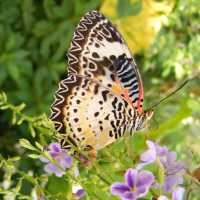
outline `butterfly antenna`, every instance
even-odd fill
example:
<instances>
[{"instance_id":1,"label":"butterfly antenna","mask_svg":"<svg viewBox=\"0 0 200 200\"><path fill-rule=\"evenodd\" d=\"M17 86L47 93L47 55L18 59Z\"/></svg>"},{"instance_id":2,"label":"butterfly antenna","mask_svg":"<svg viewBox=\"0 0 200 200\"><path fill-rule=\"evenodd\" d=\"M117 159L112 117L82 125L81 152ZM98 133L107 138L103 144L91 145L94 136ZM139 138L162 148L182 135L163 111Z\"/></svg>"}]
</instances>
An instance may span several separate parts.
<instances>
[{"instance_id":1,"label":"butterfly antenna","mask_svg":"<svg viewBox=\"0 0 200 200\"><path fill-rule=\"evenodd\" d=\"M153 109L154 108L163 102L170 97L176 93L186 85L191 79L188 79L186 80L177 88L166 96L160 100L156 103L151 106L150 109Z\"/></svg>"}]
</instances>

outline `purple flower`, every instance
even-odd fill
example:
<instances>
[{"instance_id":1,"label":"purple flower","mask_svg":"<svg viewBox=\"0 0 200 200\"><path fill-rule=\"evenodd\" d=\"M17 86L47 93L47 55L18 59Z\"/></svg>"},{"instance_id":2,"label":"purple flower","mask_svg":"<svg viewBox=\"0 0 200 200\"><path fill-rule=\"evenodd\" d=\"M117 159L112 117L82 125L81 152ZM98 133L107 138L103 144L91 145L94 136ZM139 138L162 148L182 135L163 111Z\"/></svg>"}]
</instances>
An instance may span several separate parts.
<instances>
[{"instance_id":1,"label":"purple flower","mask_svg":"<svg viewBox=\"0 0 200 200\"><path fill-rule=\"evenodd\" d=\"M151 163L155 162L157 157L161 157L165 156L168 152L168 150L166 146L162 147L149 140L147 140L147 143L146 141L148 147L150 148L142 154L140 158L141 162L137 167L139 169L140 169L144 166Z\"/></svg>"},{"instance_id":2,"label":"purple flower","mask_svg":"<svg viewBox=\"0 0 200 200\"><path fill-rule=\"evenodd\" d=\"M72 165L72 159L68 154L67 156L67 151L63 149L61 149L60 145L56 143L51 143L53 144L50 144L47 151L48 151L51 156L56 162L57 163L52 163L51 161L46 158L42 157L40 159L41 161L46 163L46 166L44 168L45 171L50 174L53 173L57 176L60 177L64 175L65 173L66 168L70 168Z\"/></svg>"},{"instance_id":3,"label":"purple flower","mask_svg":"<svg viewBox=\"0 0 200 200\"><path fill-rule=\"evenodd\" d=\"M158 200L167 200L169 199L165 196L162 195L158 197Z\"/></svg>"},{"instance_id":4,"label":"purple flower","mask_svg":"<svg viewBox=\"0 0 200 200\"><path fill-rule=\"evenodd\" d=\"M166 192L172 192L173 188L177 186L178 185L183 183L183 179L182 176L176 175L172 175L168 176L165 176L165 178L163 186L163 190Z\"/></svg>"},{"instance_id":5,"label":"purple flower","mask_svg":"<svg viewBox=\"0 0 200 200\"><path fill-rule=\"evenodd\" d=\"M172 196L172 200L183 200L184 198L185 189L181 187L178 187L173 191ZM158 200L169 200L166 196L162 195L158 197Z\"/></svg>"},{"instance_id":6,"label":"purple flower","mask_svg":"<svg viewBox=\"0 0 200 200\"><path fill-rule=\"evenodd\" d=\"M154 181L154 177L152 173L148 171L145 171L139 172L135 169L128 169L125 174L125 183L119 183L119 182L112 184L111 188L111 192L113 195L117 195L123 200L135 200L139 198L140 197L144 197L147 193L150 187Z\"/></svg>"},{"instance_id":7,"label":"purple flower","mask_svg":"<svg viewBox=\"0 0 200 200\"><path fill-rule=\"evenodd\" d=\"M166 159L161 159L161 161L162 163L169 175L175 174L179 172L183 172L185 171L185 167L183 162L181 161L177 161L177 157L175 152L168 152L167 156L166 154Z\"/></svg>"},{"instance_id":8,"label":"purple flower","mask_svg":"<svg viewBox=\"0 0 200 200\"><path fill-rule=\"evenodd\" d=\"M181 161L177 161L176 158L176 153L174 152L168 152L167 156L166 157L161 159L161 163L162 163L165 169L165 181L163 187L164 191L167 192L172 192L173 188L174 188L178 185L183 183L183 173L185 172L185 168L183 162Z\"/></svg>"},{"instance_id":9,"label":"purple flower","mask_svg":"<svg viewBox=\"0 0 200 200\"><path fill-rule=\"evenodd\" d=\"M44 200L45 198L44 194L42 193L40 193L39 196L39 200Z\"/></svg>"},{"instance_id":10,"label":"purple flower","mask_svg":"<svg viewBox=\"0 0 200 200\"><path fill-rule=\"evenodd\" d=\"M85 197L85 190L83 189L79 189L78 191L77 189L76 195L79 199L83 197L84 195Z\"/></svg>"},{"instance_id":11,"label":"purple flower","mask_svg":"<svg viewBox=\"0 0 200 200\"><path fill-rule=\"evenodd\" d=\"M184 198L185 189L181 187L177 187L174 191L172 195L172 200L183 200Z\"/></svg>"},{"instance_id":12,"label":"purple flower","mask_svg":"<svg viewBox=\"0 0 200 200\"><path fill-rule=\"evenodd\" d=\"M154 186L158 188L162 187L163 188L165 192L172 192L173 188L177 187L178 185L183 183L183 177L182 177L184 170L184 165L182 161L177 161L176 158L176 153L174 152L170 152L167 148L166 146L162 147L157 144L156 144L153 142L148 140L147 143L149 149L142 154L140 158L141 162L142 163L138 164L137 169L141 169L142 167L146 165L155 162L158 158L164 169L165 176L163 185L159 185L158 183L154 183Z\"/></svg>"},{"instance_id":13,"label":"purple flower","mask_svg":"<svg viewBox=\"0 0 200 200\"><path fill-rule=\"evenodd\" d=\"M85 190L79 185L75 185L72 187L73 193L76 199L79 199L85 196L86 194Z\"/></svg>"}]
</instances>

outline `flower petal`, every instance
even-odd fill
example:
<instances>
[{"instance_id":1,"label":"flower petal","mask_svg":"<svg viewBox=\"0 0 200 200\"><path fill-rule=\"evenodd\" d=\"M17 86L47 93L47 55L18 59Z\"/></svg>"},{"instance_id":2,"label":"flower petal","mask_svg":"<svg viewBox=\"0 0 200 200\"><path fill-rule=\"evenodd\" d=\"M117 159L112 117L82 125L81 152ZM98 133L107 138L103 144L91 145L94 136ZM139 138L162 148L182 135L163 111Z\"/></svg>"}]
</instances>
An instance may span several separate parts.
<instances>
[{"instance_id":1,"label":"flower petal","mask_svg":"<svg viewBox=\"0 0 200 200\"><path fill-rule=\"evenodd\" d=\"M121 196L123 194L126 192L130 191L130 189L127 185L122 183L117 182L111 185L111 189L110 189L112 194Z\"/></svg>"},{"instance_id":2,"label":"flower petal","mask_svg":"<svg viewBox=\"0 0 200 200\"><path fill-rule=\"evenodd\" d=\"M147 193L149 189L149 187L145 186L140 186L142 187L138 187L137 190L137 196L140 197L144 197Z\"/></svg>"},{"instance_id":3,"label":"flower petal","mask_svg":"<svg viewBox=\"0 0 200 200\"><path fill-rule=\"evenodd\" d=\"M45 164L44 171L47 172L49 174L50 174L57 170L57 167L51 163L50 163L46 165Z\"/></svg>"},{"instance_id":4,"label":"flower petal","mask_svg":"<svg viewBox=\"0 0 200 200\"><path fill-rule=\"evenodd\" d=\"M76 196L79 198L83 198L81 197L85 196L85 190L83 189L79 189L78 191L77 189Z\"/></svg>"},{"instance_id":5,"label":"flower petal","mask_svg":"<svg viewBox=\"0 0 200 200\"><path fill-rule=\"evenodd\" d=\"M170 152L167 154L167 159L169 163L171 163L175 162L177 157L176 152L172 152L174 151Z\"/></svg>"},{"instance_id":6,"label":"flower petal","mask_svg":"<svg viewBox=\"0 0 200 200\"><path fill-rule=\"evenodd\" d=\"M156 145L156 149L157 155L163 157L161 156L166 156L168 152L168 148L165 146L161 147L163 146Z\"/></svg>"},{"instance_id":7,"label":"flower petal","mask_svg":"<svg viewBox=\"0 0 200 200\"><path fill-rule=\"evenodd\" d=\"M165 196L162 195L158 197L158 200L167 200L169 199Z\"/></svg>"},{"instance_id":8,"label":"flower petal","mask_svg":"<svg viewBox=\"0 0 200 200\"><path fill-rule=\"evenodd\" d=\"M57 153L61 151L60 145L57 143L51 143L49 146L49 150L53 152L57 152Z\"/></svg>"},{"instance_id":9,"label":"flower petal","mask_svg":"<svg viewBox=\"0 0 200 200\"><path fill-rule=\"evenodd\" d=\"M149 148L150 149L156 152L156 144L150 140L147 140L146 143Z\"/></svg>"},{"instance_id":10,"label":"flower petal","mask_svg":"<svg viewBox=\"0 0 200 200\"><path fill-rule=\"evenodd\" d=\"M185 189L181 187L177 187L174 191L172 195L172 200L183 200L184 198Z\"/></svg>"},{"instance_id":11,"label":"flower petal","mask_svg":"<svg viewBox=\"0 0 200 200\"><path fill-rule=\"evenodd\" d=\"M138 180L136 186L137 188L142 187L150 187L154 181L154 174L153 176L152 172L146 171L141 171L138 175Z\"/></svg>"},{"instance_id":12,"label":"flower petal","mask_svg":"<svg viewBox=\"0 0 200 200\"><path fill-rule=\"evenodd\" d=\"M155 162L156 158L156 152L154 150L150 149L146 151L141 155L140 159L142 163L146 163L149 164Z\"/></svg>"},{"instance_id":13,"label":"flower petal","mask_svg":"<svg viewBox=\"0 0 200 200\"><path fill-rule=\"evenodd\" d=\"M132 170L131 168L127 170L125 174L125 178L127 185L131 188L132 188L136 185L137 179L137 174L138 174L137 170L133 169Z\"/></svg>"},{"instance_id":14,"label":"flower petal","mask_svg":"<svg viewBox=\"0 0 200 200\"><path fill-rule=\"evenodd\" d=\"M164 191L167 192L172 192L173 188L174 188L178 185L183 183L183 177L181 176L175 175L172 175L165 177L165 181L163 187Z\"/></svg>"},{"instance_id":15,"label":"flower petal","mask_svg":"<svg viewBox=\"0 0 200 200\"><path fill-rule=\"evenodd\" d=\"M147 194L150 187L154 181L154 177L152 173L147 171L142 171L144 172L140 172L138 175L138 180L136 186L136 192L138 197L143 197Z\"/></svg>"},{"instance_id":16,"label":"flower petal","mask_svg":"<svg viewBox=\"0 0 200 200\"><path fill-rule=\"evenodd\" d=\"M51 157L55 159L58 155L60 153L51 151L48 153L52 156Z\"/></svg>"},{"instance_id":17,"label":"flower petal","mask_svg":"<svg viewBox=\"0 0 200 200\"><path fill-rule=\"evenodd\" d=\"M148 140L147 139L147 143L146 141L148 147L150 148L142 154L140 158L141 162L142 162L141 165L142 167L147 164L153 163L156 159L156 147L154 143L152 141Z\"/></svg>"},{"instance_id":18,"label":"flower petal","mask_svg":"<svg viewBox=\"0 0 200 200\"><path fill-rule=\"evenodd\" d=\"M60 155L60 156L55 158L58 163L60 166L61 167L65 170L66 168L70 168L72 164L72 158L69 156L65 154L67 153L62 154L64 155Z\"/></svg>"},{"instance_id":19,"label":"flower petal","mask_svg":"<svg viewBox=\"0 0 200 200\"><path fill-rule=\"evenodd\" d=\"M50 163L48 164L44 167L44 169L45 171L50 174L54 173L57 177L60 177L64 175L65 173L65 172L61 170L56 166Z\"/></svg>"},{"instance_id":20,"label":"flower petal","mask_svg":"<svg viewBox=\"0 0 200 200\"><path fill-rule=\"evenodd\" d=\"M57 169L59 170L57 170L54 172L57 177L61 177L66 173L64 171Z\"/></svg>"},{"instance_id":21,"label":"flower petal","mask_svg":"<svg viewBox=\"0 0 200 200\"><path fill-rule=\"evenodd\" d=\"M167 162L165 163L167 174L175 174L180 173L178 174L183 173L185 172L185 166L183 162L181 161L175 161L173 162Z\"/></svg>"},{"instance_id":22,"label":"flower petal","mask_svg":"<svg viewBox=\"0 0 200 200\"><path fill-rule=\"evenodd\" d=\"M145 165L150 164L148 163L139 163L136 167L137 170L141 170Z\"/></svg>"},{"instance_id":23,"label":"flower petal","mask_svg":"<svg viewBox=\"0 0 200 200\"><path fill-rule=\"evenodd\" d=\"M64 157L64 159L66 163L66 167L69 168L72 166L72 157L67 155Z\"/></svg>"},{"instance_id":24,"label":"flower petal","mask_svg":"<svg viewBox=\"0 0 200 200\"><path fill-rule=\"evenodd\" d=\"M133 192L126 192L121 196L122 200L136 200L137 198L137 194Z\"/></svg>"},{"instance_id":25,"label":"flower petal","mask_svg":"<svg viewBox=\"0 0 200 200\"><path fill-rule=\"evenodd\" d=\"M43 162L46 163L51 162L45 157L41 156L39 159Z\"/></svg>"}]
</instances>

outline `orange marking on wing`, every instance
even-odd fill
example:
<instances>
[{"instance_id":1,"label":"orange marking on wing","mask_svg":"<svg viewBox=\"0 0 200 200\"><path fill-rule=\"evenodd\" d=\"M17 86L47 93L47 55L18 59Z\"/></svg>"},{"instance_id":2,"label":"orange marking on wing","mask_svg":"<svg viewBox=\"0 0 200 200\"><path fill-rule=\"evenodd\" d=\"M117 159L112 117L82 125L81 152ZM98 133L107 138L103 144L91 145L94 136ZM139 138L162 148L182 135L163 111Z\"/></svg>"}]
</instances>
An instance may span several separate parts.
<instances>
[{"instance_id":1,"label":"orange marking on wing","mask_svg":"<svg viewBox=\"0 0 200 200\"><path fill-rule=\"evenodd\" d=\"M113 92L119 95L121 95L122 91L122 90L121 86L117 85L113 85L111 89L112 89Z\"/></svg>"},{"instance_id":2,"label":"orange marking on wing","mask_svg":"<svg viewBox=\"0 0 200 200\"><path fill-rule=\"evenodd\" d=\"M123 95L122 94L124 95L124 98L132 107L133 105L131 98L129 97L129 93L128 89L126 89L122 87L121 88L120 81L118 80L116 80L117 84L113 85L112 90L113 92L119 95Z\"/></svg>"},{"instance_id":3,"label":"orange marking on wing","mask_svg":"<svg viewBox=\"0 0 200 200\"><path fill-rule=\"evenodd\" d=\"M116 85L115 83L112 87L112 91L117 94L120 95L122 94L122 90L123 90L120 84L120 81L118 80L116 80Z\"/></svg>"}]
</instances>

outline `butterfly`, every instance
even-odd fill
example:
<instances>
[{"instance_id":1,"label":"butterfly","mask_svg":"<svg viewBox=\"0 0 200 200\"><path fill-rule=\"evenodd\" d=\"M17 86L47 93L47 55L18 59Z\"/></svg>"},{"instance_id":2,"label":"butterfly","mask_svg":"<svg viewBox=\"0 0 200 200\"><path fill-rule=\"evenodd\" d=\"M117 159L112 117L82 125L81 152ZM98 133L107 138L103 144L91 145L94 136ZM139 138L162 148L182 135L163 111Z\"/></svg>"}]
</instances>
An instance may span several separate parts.
<instances>
[{"instance_id":1,"label":"butterfly","mask_svg":"<svg viewBox=\"0 0 200 200\"><path fill-rule=\"evenodd\" d=\"M62 148L70 148L70 145L80 146L87 150L92 150L96 151L112 143L127 133L131 134L145 127L148 120L153 116L153 110L142 110L143 94L143 89L141 77L136 64L130 51L123 38L111 22L102 14L97 11L90 11L81 19L75 30L68 53L68 77L59 83L59 87L55 94L55 100L51 107L52 112L50 118L54 122L56 130L62 135L60 142ZM66 132L67 127L70 131Z\"/></svg>"}]
</instances>

